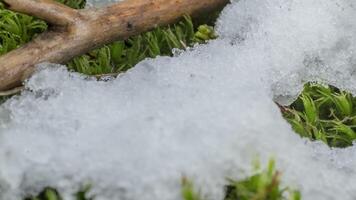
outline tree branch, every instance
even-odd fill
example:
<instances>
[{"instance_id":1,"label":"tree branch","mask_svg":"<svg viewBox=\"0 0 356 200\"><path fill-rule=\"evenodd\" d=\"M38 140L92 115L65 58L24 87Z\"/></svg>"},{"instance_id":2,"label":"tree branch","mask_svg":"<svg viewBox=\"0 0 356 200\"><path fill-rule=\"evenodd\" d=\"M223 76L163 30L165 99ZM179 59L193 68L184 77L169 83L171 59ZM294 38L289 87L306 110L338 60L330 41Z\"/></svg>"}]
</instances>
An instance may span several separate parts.
<instances>
[{"instance_id":1,"label":"tree branch","mask_svg":"<svg viewBox=\"0 0 356 200\"><path fill-rule=\"evenodd\" d=\"M22 47L0 57L0 91L13 88L19 85L32 74L35 65L44 62L50 62L63 64L76 56L81 55L93 49L120 39L125 39L130 36L144 32L161 25L166 25L178 21L184 14L195 16L218 9L227 4L230 0L127 0L102 9L73 10L50 0L5 0L10 9L33 15L44 19L51 23L65 27L49 30Z\"/></svg>"},{"instance_id":2,"label":"tree branch","mask_svg":"<svg viewBox=\"0 0 356 200\"><path fill-rule=\"evenodd\" d=\"M55 2L51 0L3 0L8 7L7 8L14 11L26 14L40 18L54 25L59 25L64 26L74 22L78 18L79 14L77 10L70 8L62 4Z\"/></svg>"}]
</instances>

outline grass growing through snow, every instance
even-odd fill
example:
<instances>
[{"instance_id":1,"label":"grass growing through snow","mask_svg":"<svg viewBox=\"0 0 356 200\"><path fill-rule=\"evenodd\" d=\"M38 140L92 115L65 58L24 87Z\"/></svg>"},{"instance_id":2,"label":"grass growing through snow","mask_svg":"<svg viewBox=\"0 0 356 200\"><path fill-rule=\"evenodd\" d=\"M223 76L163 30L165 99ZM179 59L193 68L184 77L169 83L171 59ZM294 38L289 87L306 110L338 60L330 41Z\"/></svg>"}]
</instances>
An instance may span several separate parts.
<instances>
[{"instance_id":1,"label":"grass growing through snow","mask_svg":"<svg viewBox=\"0 0 356 200\"><path fill-rule=\"evenodd\" d=\"M281 173L275 169L275 160L270 160L266 169L261 170L259 163L255 164L254 174L242 180L229 180L229 184L226 188L226 195L225 200L301 200L301 195L299 191L293 190L287 187L281 187Z\"/></svg>"},{"instance_id":2,"label":"grass growing through snow","mask_svg":"<svg viewBox=\"0 0 356 200\"><path fill-rule=\"evenodd\" d=\"M150 32L136 36L124 41L119 41L73 59L68 64L69 69L82 73L90 75L113 73L119 73L129 69L142 60L148 57L155 57L161 55L172 56L172 48L184 49L197 43L201 43L216 37L212 28L206 25L195 27L190 18L186 17L185 19L174 25L162 28L158 28ZM303 137L307 137L313 140L320 140L332 147L344 147L351 146L356 137L356 112L355 108L356 100L351 94L330 86L324 86L317 84L307 84L300 97L290 106L283 111L283 115L291 124L294 130ZM225 200L243 200L247 199L264 200L274 200L285 199L286 190L280 188L280 173L274 169L274 164L270 164L267 170L261 171L243 180L230 180L229 184L226 189L227 194ZM33 17L8 11L0 2L0 56L28 42L34 37L48 28L47 24L43 21ZM191 182L185 180L182 187L182 195L185 200L204 200L195 190ZM54 189L47 188L39 196L30 198L30 200L62 200ZM85 0L56 0L78 9L85 5ZM298 200L301 195L297 192L289 191L287 195L289 199ZM77 200L91 200L85 197L85 192L76 193ZM5 100L9 97L0 97L0 103Z\"/></svg>"},{"instance_id":3,"label":"grass growing through snow","mask_svg":"<svg viewBox=\"0 0 356 200\"><path fill-rule=\"evenodd\" d=\"M185 17L182 21L174 25L162 28L158 28L152 31L128 39L124 41L118 41L86 54L73 59L68 64L69 69L86 74L91 75L114 73L119 73L129 69L142 60L148 57L153 58L160 55L171 56L174 48L181 49L185 49L197 43L202 43L216 37L212 27L203 24L196 29L190 17ZM279 178L281 174L274 170L274 163L270 163L268 170L259 172L250 177L240 181L230 180L226 190L226 200L254 199L259 200L280 200L284 199L282 194L286 191L280 188ZM47 29L47 24L41 20L28 16L12 12L7 10L0 3L0 55L17 48L29 41L35 36ZM185 179L182 184L182 199L187 200L203 200L199 193L196 193L192 183ZM47 188L37 196L25 198L28 200L63 200L55 189ZM75 8L83 8L85 1L63 0L59 1ZM86 197L88 188L75 194L77 200L91 200L94 198ZM7 98L8 97L0 97L0 103ZM300 199L292 197L293 200ZM296 194L295 197L300 197Z\"/></svg>"},{"instance_id":4,"label":"grass growing through snow","mask_svg":"<svg viewBox=\"0 0 356 200\"><path fill-rule=\"evenodd\" d=\"M111 73L119 73L128 70L142 60L148 57L153 58L159 56L172 56L172 49L185 49L197 43L203 43L208 40L216 38L215 34L212 27L203 24L196 29L190 17L185 16L184 19L176 24L162 28L157 28L152 31L127 39L129 40L115 42L81 56L75 58L66 65L71 70L90 75L106 74ZM15 49L28 42L34 37L44 31L48 28L47 24L43 21L33 17L13 12L5 9L3 4L0 3L0 55L4 54ZM54 188L46 188L37 196L25 198L28 200L63 200ZM184 200L197 200L198 195L194 194L191 183L185 182L182 186L182 196ZM85 0L58 0L58 1L76 9L83 8L85 4ZM75 194L77 200L91 200L92 198L85 196L88 188ZM0 97L0 103L5 100L9 97Z\"/></svg>"},{"instance_id":5,"label":"grass growing through snow","mask_svg":"<svg viewBox=\"0 0 356 200\"><path fill-rule=\"evenodd\" d=\"M349 92L342 91L332 86L325 86L318 84L310 83L305 85L303 92L296 101L283 112L283 115L292 126L295 131L303 137L307 137L313 140L318 140L322 141L331 147L344 147L351 146L353 141L356 140L356 97L353 97Z\"/></svg>"},{"instance_id":6,"label":"grass growing through snow","mask_svg":"<svg viewBox=\"0 0 356 200\"><path fill-rule=\"evenodd\" d=\"M52 188L46 188L38 195L34 197L29 197L24 200L64 200L56 190ZM88 190L89 192L90 187L87 187L80 191L78 193L74 194L76 200L94 200L94 198L92 197L88 197L87 194Z\"/></svg>"},{"instance_id":7,"label":"grass growing through snow","mask_svg":"<svg viewBox=\"0 0 356 200\"><path fill-rule=\"evenodd\" d=\"M261 169L260 164L256 163L254 167L254 171L253 175L247 177L247 178L240 180L229 179L227 185L225 189L225 196L224 200L301 200L301 195L299 191L293 190L287 187L281 187L281 178L282 176L280 172L275 169L275 160L270 160L266 169ZM206 198L202 196L201 192L196 189L192 181L185 177L182 177L182 183L181 192L182 200L205 200ZM57 192L54 189L48 188L35 197L30 197L24 200L63 200ZM86 197L86 194L90 187L88 187L82 191L75 194L76 200L96 200L92 197Z\"/></svg>"}]
</instances>

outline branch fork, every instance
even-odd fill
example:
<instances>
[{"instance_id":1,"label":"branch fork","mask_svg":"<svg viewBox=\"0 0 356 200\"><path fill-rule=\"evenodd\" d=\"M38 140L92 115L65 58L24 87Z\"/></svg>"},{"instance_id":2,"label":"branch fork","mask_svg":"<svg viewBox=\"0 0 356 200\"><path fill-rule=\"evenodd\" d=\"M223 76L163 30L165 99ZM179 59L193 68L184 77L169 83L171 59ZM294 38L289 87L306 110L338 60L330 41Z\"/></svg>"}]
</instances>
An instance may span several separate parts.
<instances>
[{"instance_id":1,"label":"branch fork","mask_svg":"<svg viewBox=\"0 0 356 200\"><path fill-rule=\"evenodd\" d=\"M41 34L29 43L0 57L0 91L6 90L20 86L34 71L34 65L44 62L49 62L63 64L67 62L76 56L81 55L91 50L120 39L125 39L130 36L135 35L161 25L166 25L174 22L180 19L184 15L189 15L196 16L202 13L206 13L221 8L227 4L230 0L128 0L99 9L95 8L80 10L76 10L51 0L3 0L9 9L18 12L38 17L48 22L51 26L49 30Z\"/></svg>"}]
</instances>

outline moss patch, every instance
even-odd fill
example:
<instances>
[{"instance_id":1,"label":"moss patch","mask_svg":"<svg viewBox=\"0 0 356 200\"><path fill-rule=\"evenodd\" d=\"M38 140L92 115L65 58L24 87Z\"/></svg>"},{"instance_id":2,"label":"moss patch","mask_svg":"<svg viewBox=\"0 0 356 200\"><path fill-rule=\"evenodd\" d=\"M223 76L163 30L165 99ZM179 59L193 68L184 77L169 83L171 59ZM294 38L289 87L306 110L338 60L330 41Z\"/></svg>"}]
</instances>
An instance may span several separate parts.
<instances>
[{"instance_id":1,"label":"moss patch","mask_svg":"<svg viewBox=\"0 0 356 200\"><path fill-rule=\"evenodd\" d=\"M356 97L354 97L348 92L340 90L332 86L326 86L319 84L309 83L304 86L304 90L295 102L288 107L282 108L283 115L292 126L296 133L303 137L306 137L312 140L318 140L322 141L331 147L346 147L351 146L356 137Z\"/></svg>"}]
</instances>

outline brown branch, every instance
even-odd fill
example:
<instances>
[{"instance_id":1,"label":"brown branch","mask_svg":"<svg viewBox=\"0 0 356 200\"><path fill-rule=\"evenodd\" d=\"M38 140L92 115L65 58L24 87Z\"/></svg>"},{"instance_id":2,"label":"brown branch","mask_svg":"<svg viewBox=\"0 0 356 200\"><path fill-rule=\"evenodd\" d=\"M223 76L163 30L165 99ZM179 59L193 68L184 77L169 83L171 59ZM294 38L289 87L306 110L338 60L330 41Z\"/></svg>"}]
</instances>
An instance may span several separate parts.
<instances>
[{"instance_id":1,"label":"brown branch","mask_svg":"<svg viewBox=\"0 0 356 200\"><path fill-rule=\"evenodd\" d=\"M58 25L39 36L29 43L19 48L0 57L0 91L13 88L19 85L32 74L35 65L42 62L65 63L74 57L111 42L144 32L161 25L165 25L178 21L184 14L195 16L218 9L227 4L230 0L128 0L100 9L96 9L74 10L59 4L51 0L5 0L8 7L13 10L22 12L42 18L53 24Z\"/></svg>"},{"instance_id":2,"label":"brown branch","mask_svg":"<svg viewBox=\"0 0 356 200\"><path fill-rule=\"evenodd\" d=\"M70 8L62 4L55 2L51 0L2 0L8 5L8 9L30 15L35 16L44 20L54 25L61 25L63 26L75 22L75 20L78 15L78 11Z\"/></svg>"}]
</instances>

